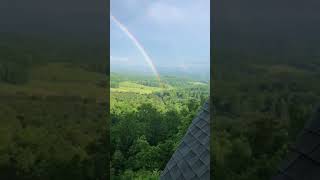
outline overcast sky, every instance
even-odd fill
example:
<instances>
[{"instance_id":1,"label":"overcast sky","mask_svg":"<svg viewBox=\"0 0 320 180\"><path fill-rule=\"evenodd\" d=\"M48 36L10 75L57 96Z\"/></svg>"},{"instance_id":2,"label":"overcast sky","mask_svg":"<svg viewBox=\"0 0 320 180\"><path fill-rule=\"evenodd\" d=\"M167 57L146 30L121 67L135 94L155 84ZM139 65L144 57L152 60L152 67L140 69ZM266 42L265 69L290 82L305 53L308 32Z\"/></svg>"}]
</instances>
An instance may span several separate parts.
<instances>
[{"instance_id":1,"label":"overcast sky","mask_svg":"<svg viewBox=\"0 0 320 180\"><path fill-rule=\"evenodd\" d=\"M273 52L278 49L286 48L290 48L317 47L320 41L320 10L320 0L309 0L305 1L301 0L266 0L262 1L252 0L216 0L214 6L212 16L214 19L213 32L215 39L214 44L215 42L216 47L232 48L247 48L249 52L252 52L254 48L269 49Z\"/></svg>"},{"instance_id":2,"label":"overcast sky","mask_svg":"<svg viewBox=\"0 0 320 180\"><path fill-rule=\"evenodd\" d=\"M105 38L105 34L107 31L107 19L109 15L107 7L107 1L99 0L0 0L0 32L6 32L24 34L33 34L37 36L41 34L47 36L51 35L67 37L74 36L81 38L86 36L89 39Z\"/></svg>"},{"instance_id":3,"label":"overcast sky","mask_svg":"<svg viewBox=\"0 0 320 180\"><path fill-rule=\"evenodd\" d=\"M192 67L205 68L209 71L210 29L210 1L208 0L143 0L111 0L111 13L134 34L144 47L158 68L173 67L191 71ZM131 65L140 67L145 66L148 68L142 56L131 41L119 28L115 23L111 21L110 31L111 39L111 67Z\"/></svg>"}]
</instances>

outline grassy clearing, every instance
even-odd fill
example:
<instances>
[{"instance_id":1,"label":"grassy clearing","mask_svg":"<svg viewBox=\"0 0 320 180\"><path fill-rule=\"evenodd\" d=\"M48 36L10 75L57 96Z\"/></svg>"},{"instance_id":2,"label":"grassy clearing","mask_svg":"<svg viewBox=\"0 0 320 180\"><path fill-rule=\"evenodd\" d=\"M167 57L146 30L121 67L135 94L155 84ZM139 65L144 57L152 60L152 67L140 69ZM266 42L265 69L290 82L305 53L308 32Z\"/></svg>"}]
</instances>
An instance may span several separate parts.
<instances>
[{"instance_id":1,"label":"grassy clearing","mask_svg":"<svg viewBox=\"0 0 320 180\"><path fill-rule=\"evenodd\" d=\"M21 85L15 85L3 83L0 83L0 94L14 94L21 93L31 95L38 95L42 96L53 95L74 96L78 96L96 98L100 98L105 97L106 92L106 88L96 85L101 81L105 80L107 78L103 75L98 73L92 72L87 71L79 67L73 66L67 64L57 63L50 64L37 66L33 68L30 74L30 81L25 84Z\"/></svg>"},{"instance_id":2,"label":"grassy clearing","mask_svg":"<svg viewBox=\"0 0 320 180\"><path fill-rule=\"evenodd\" d=\"M255 65L251 66L257 69L260 70L261 70L267 73L272 74L300 74L305 75L303 74L309 73L309 72L301 68L298 68L291 65L278 64L276 65L267 66L259 65Z\"/></svg>"},{"instance_id":3,"label":"grassy clearing","mask_svg":"<svg viewBox=\"0 0 320 180\"><path fill-rule=\"evenodd\" d=\"M151 94L151 93L163 91L165 89L158 87L152 87L139 84L133 82L125 81L119 83L119 87L117 88L111 88L111 92L123 92L127 93L128 92L140 94Z\"/></svg>"},{"instance_id":4,"label":"grassy clearing","mask_svg":"<svg viewBox=\"0 0 320 180\"><path fill-rule=\"evenodd\" d=\"M193 85L207 86L208 84L201 82L188 82Z\"/></svg>"}]
</instances>

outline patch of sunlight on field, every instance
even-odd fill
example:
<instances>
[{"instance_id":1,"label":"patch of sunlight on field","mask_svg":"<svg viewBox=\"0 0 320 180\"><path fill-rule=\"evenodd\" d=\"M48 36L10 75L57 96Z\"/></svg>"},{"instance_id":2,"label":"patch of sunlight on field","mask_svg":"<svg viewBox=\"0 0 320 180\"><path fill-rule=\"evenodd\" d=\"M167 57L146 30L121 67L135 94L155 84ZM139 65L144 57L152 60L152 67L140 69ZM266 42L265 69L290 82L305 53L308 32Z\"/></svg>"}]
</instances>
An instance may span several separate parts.
<instances>
[{"instance_id":1,"label":"patch of sunlight on field","mask_svg":"<svg viewBox=\"0 0 320 180\"><path fill-rule=\"evenodd\" d=\"M0 94L9 94L13 95L16 94L39 95L43 96L52 95L77 96L97 98L105 97L105 89L107 88L97 85L107 78L103 75L95 72L90 72L78 67L60 63L55 63L53 64L44 65L33 68L30 74L30 81L25 84L19 85L15 85L3 83L0 83Z\"/></svg>"},{"instance_id":2,"label":"patch of sunlight on field","mask_svg":"<svg viewBox=\"0 0 320 180\"><path fill-rule=\"evenodd\" d=\"M86 71L86 70L78 66L72 64L62 63L52 63L50 64L34 67L31 73L31 79L34 80L38 80L52 82L87 82L89 83L94 81L92 80L96 80L104 78L104 75L93 72Z\"/></svg>"},{"instance_id":3,"label":"patch of sunlight on field","mask_svg":"<svg viewBox=\"0 0 320 180\"><path fill-rule=\"evenodd\" d=\"M111 88L111 92L128 92L142 94L151 94L151 93L163 91L165 89L158 87L152 87L139 84L133 82L125 81L119 83L119 87L117 88Z\"/></svg>"},{"instance_id":4,"label":"patch of sunlight on field","mask_svg":"<svg viewBox=\"0 0 320 180\"><path fill-rule=\"evenodd\" d=\"M293 66L287 65L283 65L283 64L281 65L274 65L268 66L254 65L253 67L257 68L258 69L263 70L270 74L284 74L282 73L289 74L303 74L308 73L308 72L302 69Z\"/></svg>"},{"instance_id":5,"label":"patch of sunlight on field","mask_svg":"<svg viewBox=\"0 0 320 180\"><path fill-rule=\"evenodd\" d=\"M201 85L206 86L208 84L201 82L189 82L190 84L195 85Z\"/></svg>"}]
</instances>

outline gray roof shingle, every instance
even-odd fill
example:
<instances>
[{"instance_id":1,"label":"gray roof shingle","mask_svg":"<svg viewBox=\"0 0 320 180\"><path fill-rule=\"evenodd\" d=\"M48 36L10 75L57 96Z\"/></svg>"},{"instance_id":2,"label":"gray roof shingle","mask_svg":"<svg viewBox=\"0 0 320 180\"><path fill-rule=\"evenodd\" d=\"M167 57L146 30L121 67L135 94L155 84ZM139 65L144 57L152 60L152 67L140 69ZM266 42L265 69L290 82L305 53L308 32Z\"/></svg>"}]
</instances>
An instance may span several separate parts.
<instances>
[{"instance_id":1,"label":"gray roof shingle","mask_svg":"<svg viewBox=\"0 0 320 180\"><path fill-rule=\"evenodd\" d=\"M282 163L279 168L278 173L272 180L319 180L320 178L320 108L318 107L315 112L314 117L307 124L304 128L301 133L298 137L297 142L294 146L290 148L290 151L286 159Z\"/></svg>"},{"instance_id":2,"label":"gray roof shingle","mask_svg":"<svg viewBox=\"0 0 320 180\"><path fill-rule=\"evenodd\" d=\"M207 101L199 112L197 116L192 122L190 126L180 144L175 152L167 164L161 175L160 179L163 180L177 180L175 179L188 180L194 179L201 180L209 180L210 178L210 122L209 124L210 119L209 106Z\"/></svg>"}]
</instances>

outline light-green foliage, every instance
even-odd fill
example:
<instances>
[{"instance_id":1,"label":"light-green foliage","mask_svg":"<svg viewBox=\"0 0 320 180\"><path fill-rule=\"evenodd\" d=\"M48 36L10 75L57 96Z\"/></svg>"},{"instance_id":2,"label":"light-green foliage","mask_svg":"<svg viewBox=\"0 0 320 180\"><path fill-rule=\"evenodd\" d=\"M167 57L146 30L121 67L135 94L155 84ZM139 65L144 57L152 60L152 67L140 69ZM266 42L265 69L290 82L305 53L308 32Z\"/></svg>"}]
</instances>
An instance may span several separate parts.
<instances>
[{"instance_id":1,"label":"light-green foliage","mask_svg":"<svg viewBox=\"0 0 320 180\"><path fill-rule=\"evenodd\" d=\"M173 77L164 77L162 81L168 84L163 87L158 86L156 80L150 77L132 76L129 77L125 75L115 74L111 79L111 85L113 82L114 87L111 92L111 136L112 154L113 160L111 165L112 179L159 179L160 172L164 167L182 138L195 115L198 109L208 97L208 84L202 83L193 83L196 81Z\"/></svg>"}]
</instances>

